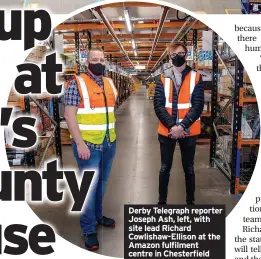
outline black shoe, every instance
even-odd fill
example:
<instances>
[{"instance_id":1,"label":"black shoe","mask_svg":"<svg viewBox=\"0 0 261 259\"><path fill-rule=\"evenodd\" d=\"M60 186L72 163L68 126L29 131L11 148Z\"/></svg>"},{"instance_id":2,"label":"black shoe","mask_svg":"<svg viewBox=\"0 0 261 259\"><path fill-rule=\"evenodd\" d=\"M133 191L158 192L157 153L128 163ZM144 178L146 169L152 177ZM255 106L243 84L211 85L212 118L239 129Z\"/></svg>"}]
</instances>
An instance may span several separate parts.
<instances>
[{"instance_id":1,"label":"black shoe","mask_svg":"<svg viewBox=\"0 0 261 259\"><path fill-rule=\"evenodd\" d=\"M187 201L187 205L195 205L194 202L195 201Z\"/></svg>"},{"instance_id":2,"label":"black shoe","mask_svg":"<svg viewBox=\"0 0 261 259\"><path fill-rule=\"evenodd\" d=\"M115 220L110 218L108 218L104 216L99 220L98 219L98 224L103 226L106 227L111 228L115 228Z\"/></svg>"},{"instance_id":3,"label":"black shoe","mask_svg":"<svg viewBox=\"0 0 261 259\"><path fill-rule=\"evenodd\" d=\"M95 233L91 234L89 234L84 236L85 244L86 249L90 251L97 251L99 248L99 243L97 238L97 234Z\"/></svg>"},{"instance_id":4,"label":"black shoe","mask_svg":"<svg viewBox=\"0 0 261 259\"><path fill-rule=\"evenodd\" d=\"M158 205L166 205L166 201L160 201L159 200Z\"/></svg>"}]
</instances>

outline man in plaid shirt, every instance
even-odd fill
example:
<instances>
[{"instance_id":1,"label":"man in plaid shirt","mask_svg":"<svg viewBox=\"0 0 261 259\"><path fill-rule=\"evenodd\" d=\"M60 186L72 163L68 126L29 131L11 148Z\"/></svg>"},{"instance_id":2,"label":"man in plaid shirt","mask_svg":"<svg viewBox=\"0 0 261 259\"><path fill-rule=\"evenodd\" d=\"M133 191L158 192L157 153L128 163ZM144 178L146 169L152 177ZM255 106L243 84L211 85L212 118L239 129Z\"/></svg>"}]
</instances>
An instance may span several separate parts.
<instances>
[{"instance_id":1,"label":"man in plaid shirt","mask_svg":"<svg viewBox=\"0 0 261 259\"><path fill-rule=\"evenodd\" d=\"M65 106L73 106L77 107L80 105L81 99L78 89L77 84L75 79L72 79L65 91L63 98L63 102ZM93 81L95 81L103 90L104 86L102 76L97 76L93 75L87 68L86 73ZM102 151L103 149L103 144L98 145L85 141L88 147L94 150L97 150ZM108 132L107 130L106 137L109 147L111 144L109 138Z\"/></svg>"},{"instance_id":2,"label":"man in plaid shirt","mask_svg":"<svg viewBox=\"0 0 261 259\"><path fill-rule=\"evenodd\" d=\"M105 122L101 122L107 127L104 139L101 144L95 144L90 141L83 140L83 134L78 123L77 118L78 109L80 109L80 105L83 101L78 87L83 87L78 85L76 79L72 79L66 88L64 93L63 100L65 107L65 112L64 116L67 122L68 127L73 139L72 142L73 151L79 168L81 172L89 170L91 171L96 170L96 172L88 193L88 200L82 211L80 219L80 223L84 236L86 249L93 251L99 249L99 244L96 231L97 224L111 228L115 227L115 222L113 219L105 217L102 210L102 201L112 166L113 161L116 151L116 141L109 141L116 137L115 133L110 133L109 128L109 121ZM92 49L89 52L86 64L86 74L91 81L95 82L98 86L102 88L104 96L107 94L104 86L105 82L112 82L103 78L105 67L105 62L103 50L98 49ZM98 119L102 118L97 115L87 114L87 116L93 116ZM92 90L89 91L85 80L85 87L90 94L93 94ZM96 133L96 137L101 139L103 135ZM105 100L106 113L108 114L108 108L107 103ZM92 139L86 129L85 131L85 135L87 131L88 139ZM115 116L111 114L106 118ZM110 87L113 89L114 85Z\"/></svg>"}]
</instances>

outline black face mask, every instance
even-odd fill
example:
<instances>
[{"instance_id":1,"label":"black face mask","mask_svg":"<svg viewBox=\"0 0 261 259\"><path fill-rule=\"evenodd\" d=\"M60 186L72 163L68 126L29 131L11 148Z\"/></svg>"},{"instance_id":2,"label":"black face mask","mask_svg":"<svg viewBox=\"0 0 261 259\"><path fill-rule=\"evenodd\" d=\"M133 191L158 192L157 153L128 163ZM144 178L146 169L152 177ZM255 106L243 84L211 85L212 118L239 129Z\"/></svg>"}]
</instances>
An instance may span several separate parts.
<instances>
[{"instance_id":1,"label":"black face mask","mask_svg":"<svg viewBox=\"0 0 261 259\"><path fill-rule=\"evenodd\" d=\"M172 57L172 64L176 67L181 67L186 61L185 56L176 55L173 59Z\"/></svg>"},{"instance_id":2,"label":"black face mask","mask_svg":"<svg viewBox=\"0 0 261 259\"><path fill-rule=\"evenodd\" d=\"M88 67L91 72L92 73L97 76L101 76L104 75L105 67L106 66L100 63L95 64L89 63Z\"/></svg>"}]
</instances>

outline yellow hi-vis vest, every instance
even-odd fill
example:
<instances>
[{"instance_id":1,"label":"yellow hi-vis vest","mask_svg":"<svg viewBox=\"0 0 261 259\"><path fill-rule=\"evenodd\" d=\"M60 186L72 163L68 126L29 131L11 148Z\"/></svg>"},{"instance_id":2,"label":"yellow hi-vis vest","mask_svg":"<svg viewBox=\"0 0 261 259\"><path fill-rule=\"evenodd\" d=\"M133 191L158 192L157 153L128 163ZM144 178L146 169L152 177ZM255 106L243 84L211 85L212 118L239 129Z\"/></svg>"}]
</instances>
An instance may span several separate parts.
<instances>
[{"instance_id":1,"label":"yellow hi-vis vest","mask_svg":"<svg viewBox=\"0 0 261 259\"><path fill-rule=\"evenodd\" d=\"M79 93L81 97L81 102L78 108L77 116L77 120L83 140L95 144L102 144L105 138L107 129L108 129L110 141L112 142L116 140L115 124L116 120L114 113L114 109L116 102L118 94L117 90L113 82L110 78L104 77L103 76L104 88L103 90L96 82L94 82L91 78L85 74L81 74L80 76L75 76L78 88Z\"/></svg>"}]
</instances>

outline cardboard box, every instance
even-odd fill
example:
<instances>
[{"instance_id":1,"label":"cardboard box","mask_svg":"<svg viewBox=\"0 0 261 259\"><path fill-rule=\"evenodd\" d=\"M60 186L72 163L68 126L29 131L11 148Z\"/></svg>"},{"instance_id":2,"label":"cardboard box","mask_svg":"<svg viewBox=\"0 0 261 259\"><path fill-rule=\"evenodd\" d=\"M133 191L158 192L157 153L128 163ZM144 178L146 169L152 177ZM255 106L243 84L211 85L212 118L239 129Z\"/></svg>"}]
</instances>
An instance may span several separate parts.
<instances>
[{"instance_id":1,"label":"cardboard box","mask_svg":"<svg viewBox=\"0 0 261 259\"><path fill-rule=\"evenodd\" d=\"M231 88L233 84L231 82L227 81L223 82L220 83L221 88L225 88L226 89Z\"/></svg>"},{"instance_id":2,"label":"cardboard box","mask_svg":"<svg viewBox=\"0 0 261 259\"><path fill-rule=\"evenodd\" d=\"M232 93L231 92L229 89L221 89L219 93L225 96L231 96Z\"/></svg>"},{"instance_id":3,"label":"cardboard box","mask_svg":"<svg viewBox=\"0 0 261 259\"><path fill-rule=\"evenodd\" d=\"M70 137L70 133L68 129L61 129L60 132L61 136L68 137L69 138Z\"/></svg>"},{"instance_id":4,"label":"cardboard box","mask_svg":"<svg viewBox=\"0 0 261 259\"><path fill-rule=\"evenodd\" d=\"M198 61L198 66L205 66L205 64L204 60L200 61L202 60Z\"/></svg>"},{"instance_id":5,"label":"cardboard box","mask_svg":"<svg viewBox=\"0 0 261 259\"><path fill-rule=\"evenodd\" d=\"M218 93L222 95L228 96L232 96L230 95L232 94L230 89L231 85L230 83L219 83L218 88Z\"/></svg>"},{"instance_id":6,"label":"cardboard box","mask_svg":"<svg viewBox=\"0 0 261 259\"><path fill-rule=\"evenodd\" d=\"M62 143L69 142L71 141L70 137L70 133L68 129L67 127L66 129L67 125L66 122L64 122L60 124L60 128L61 126L60 130L61 140Z\"/></svg>"},{"instance_id":7,"label":"cardboard box","mask_svg":"<svg viewBox=\"0 0 261 259\"><path fill-rule=\"evenodd\" d=\"M220 77L220 82L223 83L227 83L232 84L232 80L230 76L229 75L225 75Z\"/></svg>"},{"instance_id":8,"label":"cardboard box","mask_svg":"<svg viewBox=\"0 0 261 259\"><path fill-rule=\"evenodd\" d=\"M26 59L26 61L33 62L37 63L42 61L43 60L46 53L46 47L44 46L36 46L31 52Z\"/></svg>"},{"instance_id":9,"label":"cardboard box","mask_svg":"<svg viewBox=\"0 0 261 259\"><path fill-rule=\"evenodd\" d=\"M20 96L15 92L13 88L12 88L9 95L8 100L8 102L20 102Z\"/></svg>"},{"instance_id":10,"label":"cardboard box","mask_svg":"<svg viewBox=\"0 0 261 259\"><path fill-rule=\"evenodd\" d=\"M228 75L228 73L226 69L222 69L221 74L223 76Z\"/></svg>"},{"instance_id":11,"label":"cardboard box","mask_svg":"<svg viewBox=\"0 0 261 259\"><path fill-rule=\"evenodd\" d=\"M247 84L251 84L251 81L247 73L245 71L244 73L243 82Z\"/></svg>"}]
</instances>

